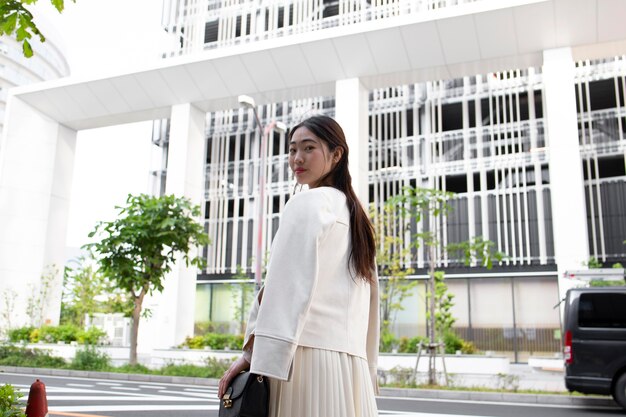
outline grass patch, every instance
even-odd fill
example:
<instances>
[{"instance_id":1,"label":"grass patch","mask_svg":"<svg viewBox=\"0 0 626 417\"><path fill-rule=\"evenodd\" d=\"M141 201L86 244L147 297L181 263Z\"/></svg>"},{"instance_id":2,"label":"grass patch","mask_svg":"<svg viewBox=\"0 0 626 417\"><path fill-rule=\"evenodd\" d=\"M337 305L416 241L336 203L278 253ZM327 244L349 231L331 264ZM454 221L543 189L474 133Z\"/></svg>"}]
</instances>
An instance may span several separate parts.
<instances>
[{"instance_id":1,"label":"grass patch","mask_svg":"<svg viewBox=\"0 0 626 417\"><path fill-rule=\"evenodd\" d=\"M129 374L144 374L204 378L220 378L229 367L236 357L229 359L206 358L203 365L196 365L185 363L170 363L158 369L152 369L140 364L132 365L128 364L116 367L111 365L110 357L97 347L88 345L77 350L74 358L69 363L61 357L52 356L48 351L10 345L0 345L0 366L14 366L36 368L46 368L93 371L122 373Z\"/></svg>"}]
</instances>

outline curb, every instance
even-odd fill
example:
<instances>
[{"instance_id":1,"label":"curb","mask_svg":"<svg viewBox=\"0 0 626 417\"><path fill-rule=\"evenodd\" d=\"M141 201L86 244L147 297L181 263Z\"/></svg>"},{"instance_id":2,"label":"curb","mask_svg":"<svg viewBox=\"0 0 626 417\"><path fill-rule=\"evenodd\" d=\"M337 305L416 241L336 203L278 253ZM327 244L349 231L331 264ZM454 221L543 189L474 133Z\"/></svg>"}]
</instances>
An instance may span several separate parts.
<instances>
[{"instance_id":1,"label":"curb","mask_svg":"<svg viewBox=\"0 0 626 417\"><path fill-rule=\"evenodd\" d=\"M461 391L422 389L380 388L380 397L414 398L440 400L483 401L505 403L535 404L558 405L590 406L603 407L619 407L612 398L607 396L583 396L544 394L532 394L501 392Z\"/></svg>"},{"instance_id":2,"label":"curb","mask_svg":"<svg viewBox=\"0 0 626 417\"><path fill-rule=\"evenodd\" d=\"M618 406L611 397L597 396L586 396L509 393L470 391L455 391L424 389L381 388L379 397L415 398L439 400L453 400L503 402L511 403L532 404L567 405L605 407L614 408ZM219 379L203 378L138 374L131 374L107 372L84 371L44 368L37 368L0 366L0 372L67 377L94 378L125 381L199 385L217 387Z\"/></svg>"},{"instance_id":3,"label":"curb","mask_svg":"<svg viewBox=\"0 0 626 417\"><path fill-rule=\"evenodd\" d=\"M15 367L11 366L0 366L0 372L55 376L63 377L94 378L112 380L140 382L170 383L173 384L188 384L204 386L218 386L219 379L209 378L185 377L179 376L170 376L143 374L133 374L109 372L88 371L68 370L63 369L43 368Z\"/></svg>"}]
</instances>

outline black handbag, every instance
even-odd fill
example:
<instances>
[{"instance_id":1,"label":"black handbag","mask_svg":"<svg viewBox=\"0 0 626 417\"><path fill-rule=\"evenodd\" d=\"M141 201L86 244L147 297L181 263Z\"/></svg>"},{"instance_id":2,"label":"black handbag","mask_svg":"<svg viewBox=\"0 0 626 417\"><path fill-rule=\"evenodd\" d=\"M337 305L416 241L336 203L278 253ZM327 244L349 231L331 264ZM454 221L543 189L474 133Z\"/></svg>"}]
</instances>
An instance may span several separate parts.
<instances>
[{"instance_id":1,"label":"black handbag","mask_svg":"<svg viewBox=\"0 0 626 417\"><path fill-rule=\"evenodd\" d=\"M231 382L220 402L219 417L267 417L269 413L269 383L266 377L248 372L243 372L236 376Z\"/></svg>"}]
</instances>

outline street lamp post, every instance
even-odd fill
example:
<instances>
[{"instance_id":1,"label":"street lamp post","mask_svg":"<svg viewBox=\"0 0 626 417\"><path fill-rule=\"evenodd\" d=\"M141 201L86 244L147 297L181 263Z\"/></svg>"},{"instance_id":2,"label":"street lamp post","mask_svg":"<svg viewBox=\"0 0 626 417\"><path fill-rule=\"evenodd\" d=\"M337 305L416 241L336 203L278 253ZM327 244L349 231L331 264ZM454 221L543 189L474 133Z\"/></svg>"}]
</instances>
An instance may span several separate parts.
<instances>
[{"instance_id":1,"label":"street lamp post","mask_svg":"<svg viewBox=\"0 0 626 417\"><path fill-rule=\"evenodd\" d=\"M255 287L257 294L261 287L262 275L262 255L263 231L264 213L265 191L265 180L266 164L267 144L270 132L274 130L281 132L286 132L286 126L283 122L273 121L264 128L259 117L255 102L252 97L245 95L240 95L238 98L239 103L245 107L252 109L258 126L261 132L260 161L259 186L259 195L257 221L257 241L255 263Z\"/></svg>"}]
</instances>

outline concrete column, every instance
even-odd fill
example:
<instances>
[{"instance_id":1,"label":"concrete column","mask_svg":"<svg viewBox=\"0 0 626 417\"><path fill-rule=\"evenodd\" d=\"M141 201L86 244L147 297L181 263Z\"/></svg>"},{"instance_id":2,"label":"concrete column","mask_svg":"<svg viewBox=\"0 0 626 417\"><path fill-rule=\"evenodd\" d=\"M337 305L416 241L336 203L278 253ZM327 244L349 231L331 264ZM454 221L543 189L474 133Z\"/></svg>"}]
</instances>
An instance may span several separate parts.
<instances>
[{"instance_id":1,"label":"concrete column","mask_svg":"<svg viewBox=\"0 0 626 417\"><path fill-rule=\"evenodd\" d=\"M586 209L581 157L579 147L574 72L575 68L570 47L544 51L543 78L546 110L544 115L548 135L550 184L552 209L553 235L557 268L559 276L559 286L562 297L569 286L569 282L563 279L563 273L567 270L587 269L583 266L589 256Z\"/></svg>"},{"instance_id":2,"label":"concrete column","mask_svg":"<svg viewBox=\"0 0 626 417\"><path fill-rule=\"evenodd\" d=\"M349 166L352 179L352 185L357 195L361 201L366 211L369 205L368 166L368 141L369 137L368 126L368 91L363 87L358 78L337 80L335 99L336 119L343 129L348 143L349 151Z\"/></svg>"},{"instance_id":3,"label":"concrete column","mask_svg":"<svg viewBox=\"0 0 626 417\"><path fill-rule=\"evenodd\" d=\"M152 348L167 348L182 343L187 336L193 336L197 271L196 267L188 267L181 258L164 280L164 291L160 294L155 294L147 299L145 305L152 313L151 318L140 324L139 350L143 352ZM204 190L205 130L205 122L206 114L189 103L172 106L169 140L168 160L166 184L166 193L188 198L195 204L201 204Z\"/></svg>"},{"instance_id":4,"label":"concrete column","mask_svg":"<svg viewBox=\"0 0 626 417\"><path fill-rule=\"evenodd\" d=\"M0 327L15 327L28 324L58 324L60 313L62 274L65 261L65 245L76 138L76 131L68 128L49 118L14 96L9 96L5 129L0 148L0 315L10 308L9 321L3 317ZM41 298L34 311L28 313L27 304ZM47 290L41 293L42 281L47 281Z\"/></svg>"}]
</instances>

